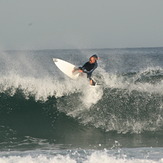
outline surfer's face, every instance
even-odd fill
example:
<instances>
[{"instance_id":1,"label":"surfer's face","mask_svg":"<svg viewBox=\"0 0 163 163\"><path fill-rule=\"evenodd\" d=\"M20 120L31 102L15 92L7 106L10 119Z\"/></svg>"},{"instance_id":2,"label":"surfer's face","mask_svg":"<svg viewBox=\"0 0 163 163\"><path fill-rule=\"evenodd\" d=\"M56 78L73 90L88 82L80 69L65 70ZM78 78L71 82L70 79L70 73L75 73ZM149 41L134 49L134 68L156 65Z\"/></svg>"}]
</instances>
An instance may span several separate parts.
<instances>
[{"instance_id":1,"label":"surfer's face","mask_svg":"<svg viewBox=\"0 0 163 163\"><path fill-rule=\"evenodd\" d=\"M91 64L95 63L96 61L97 60L93 57L91 57L89 61Z\"/></svg>"}]
</instances>

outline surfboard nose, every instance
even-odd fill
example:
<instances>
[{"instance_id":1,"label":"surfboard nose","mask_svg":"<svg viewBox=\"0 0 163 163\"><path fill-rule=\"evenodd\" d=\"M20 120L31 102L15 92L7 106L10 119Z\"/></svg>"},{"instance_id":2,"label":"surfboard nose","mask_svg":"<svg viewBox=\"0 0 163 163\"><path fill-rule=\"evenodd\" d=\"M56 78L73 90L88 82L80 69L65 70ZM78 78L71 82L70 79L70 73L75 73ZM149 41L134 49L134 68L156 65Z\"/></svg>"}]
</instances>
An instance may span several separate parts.
<instances>
[{"instance_id":1,"label":"surfboard nose","mask_svg":"<svg viewBox=\"0 0 163 163\"><path fill-rule=\"evenodd\" d=\"M57 58L53 58L54 63L55 62L58 62Z\"/></svg>"}]
</instances>

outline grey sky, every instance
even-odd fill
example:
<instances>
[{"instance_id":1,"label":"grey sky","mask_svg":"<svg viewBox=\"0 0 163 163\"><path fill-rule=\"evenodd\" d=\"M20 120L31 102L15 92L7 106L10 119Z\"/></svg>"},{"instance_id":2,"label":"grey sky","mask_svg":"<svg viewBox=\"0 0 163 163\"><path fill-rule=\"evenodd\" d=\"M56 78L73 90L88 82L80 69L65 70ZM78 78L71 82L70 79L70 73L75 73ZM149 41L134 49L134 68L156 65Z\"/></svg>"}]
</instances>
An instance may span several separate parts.
<instances>
[{"instance_id":1,"label":"grey sky","mask_svg":"<svg viewBox=\"0 0 163 163\"><path fill-rule=\"evenodd\" d=\"M46 49L50 48L54 49L57 48L108 48L131 47L146 47L163 46L163 0L0 0L0 48L7 49Z\"/></svg>"}]
</instances>

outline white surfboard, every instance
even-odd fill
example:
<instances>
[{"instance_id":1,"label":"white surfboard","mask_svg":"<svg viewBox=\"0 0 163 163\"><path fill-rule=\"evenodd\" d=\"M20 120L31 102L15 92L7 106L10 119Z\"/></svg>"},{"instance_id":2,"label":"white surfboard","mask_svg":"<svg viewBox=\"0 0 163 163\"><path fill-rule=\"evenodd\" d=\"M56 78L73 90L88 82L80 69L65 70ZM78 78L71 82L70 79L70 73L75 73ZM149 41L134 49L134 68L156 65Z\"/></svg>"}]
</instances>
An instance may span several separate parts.
<instances>
[{"instance_id":1,"label":"white surfboard","mask_svg":"<svg viewBox=\"0 0 163 163\"><path fill-rule=\"evenodd\" d=\"M73 71L76 66L68 62L61 59L55 58L53 58L53 61L58 68L65 74L72 79L77 79L79 77L80 73L78 72L73 73Z\"/></svg>"}]
</instances>

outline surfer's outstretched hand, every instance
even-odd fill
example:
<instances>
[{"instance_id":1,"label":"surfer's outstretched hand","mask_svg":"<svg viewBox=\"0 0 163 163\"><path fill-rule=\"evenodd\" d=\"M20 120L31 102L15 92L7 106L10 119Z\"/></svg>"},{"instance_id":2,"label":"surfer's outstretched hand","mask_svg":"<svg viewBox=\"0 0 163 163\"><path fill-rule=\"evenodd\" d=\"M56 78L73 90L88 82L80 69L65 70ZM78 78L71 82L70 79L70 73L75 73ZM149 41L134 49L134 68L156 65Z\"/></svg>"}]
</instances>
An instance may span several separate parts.
<instances>
[{"instance_id":1,"label":"surfer's outstretched hand","mask_svg":"<svg viewBox=\"0 0 163 163\"><path fill-rule=\"evenodd\" d=\"M81 73L84 71L80 69L78 71Z\"/></svg>"},{"instance_id":2,"label":"surfer's outstretched hand","mask_svg":"<svg viewBox=\"0 0 163 163\"><path fill-rule=\"evenodd\" d=\"M72 72L73 73L77 70L75 69L73 69Z\"/></svg>"},{"instance_id":3,"label":"surfer's outstretched hand","mask_svg":"<svg viewBox=\"0 0 163 163\"><path fill-rule=\"evenodd\" d=\"M78 68L74 68L72 72L73 73L75 73L77 71L81 73L84 71Z\"/></svg>"}]
</instances>

